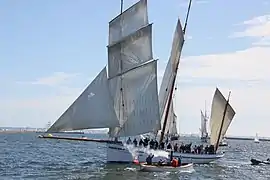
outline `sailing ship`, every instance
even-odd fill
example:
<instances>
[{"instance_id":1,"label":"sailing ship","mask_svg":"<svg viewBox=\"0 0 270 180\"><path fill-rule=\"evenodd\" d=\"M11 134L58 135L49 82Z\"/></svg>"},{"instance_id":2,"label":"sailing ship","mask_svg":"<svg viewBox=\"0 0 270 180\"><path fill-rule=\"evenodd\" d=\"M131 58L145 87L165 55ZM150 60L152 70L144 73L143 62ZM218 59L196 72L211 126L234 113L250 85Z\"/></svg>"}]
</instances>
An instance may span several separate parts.
<instances>
[{"instance_id":1,"label":"sailing ship","mask_svg":"<svg viewBox=\"0 0 270 180\"><path fill-rule=\"evenodd\" d=\"M107 141L107 162L133 162L133 157L131 153L128 149L118 138L122 137L135 136L156 131L162 129L160 141L163 140L168 120L170 109L173 109L172 97L181 53L184 42L184 34L187 21L187 17L184 29L182 27L179 19L178 19L173 41L170 58L166 68L159 94L157 86L157 60L153 58L152 47L152 24L148 23L147 0L141 0L123 12L123 0L121 4L121 14L109 22L108 68L106 65L83 92L47 131L48 133L88 129L105 128L109 128L109 134L111 141ZM216 150L219 144L219 140L223 137L234 115L234 111L217 88L212 105L211 122L214 122L211 129L211 144L215 144ZM182 158L182 163L208 163L224 156L224 154L202 154L180 153L174 153L173 156ZM138 148L137 152L139 162L144 162L148 154ZM154 157L153 162L158 162L161 157ZM165 118L162 127L161 120L163 117ZM190 1L188 13L191 5ZM219 135L215 134L220 131Z\"/></svg>"},{"instance_id":2,"label":"sailing ship","mask_svg":"<svg viewBox=\"0 0 270 180\"><path fill-rule=\"evenodd\" d=\"M208 136L207 127L208 117L206 111L206 106L205 104L205 109L204 114L201 109L200 113L201 111L201 129L200 127L201 134L201 138L202 142L207 142Z\"/></svg>"},{"instance_id":3,"label":"sailing ship","mask_svg":"<svg viewBox=\"0 0 270 180\"><path fill-rule=\"evenodd\" d=\"M129 151L123 147L123 143L118 139L122 137L135 136L147 133L152 132L160 120L157 78L157 59L153 59L152 44L152 24L148 23L147 0L141 0L123 12L123 1L121 1L121 14L109 22L108 62L108 68L104 67L96 77L82 93L48 130L47 133L54 133L75 130L105 128L109 128L110 141L106 141L108 145L107 152L107 161L109 162L125 160L127 154L129 163L133 160ZM121 148L125 151L123 155L121 152Z\"/></svg>"},{"instance_id":4,"label":"sailing ship","mask_svg":"<svg viewBox=\"0 0 270 180\"><path fill-rule=\"evenodd\" d=\"M182 27L179 19L178 18L176 29L174 35L172 46L171 55L168 63L165 70L158 97L159 111L160 115L156 124L156 125L152 126L153 133L156 134L162 129L161 134L161 141L164 139L165 131L170 133L175 133L176 125L176 118L173 107L172 97L177 73L175 73L178 67L180 56L184 41L184 35ZM133 158L131 154L125 146L118 145L114 144L108 144L107 155L107 161L112 162L132 162ZM138 154L138 160L143 163L148 155L142 151L138 150L136 153ZM144 11L141 11L142 14L147 14L147 7L145 2ZM161 157L154 157L153 162L158 162ZM173 122L169 124L172 126L168 126L166 129L167 122ZM191 2L190 0L189 9L190 9ZM144 16L147 17L147 15ZM148 23L148 18L147 21Z\"/></svg>"},{"instance_id":5,"label":"sailing ship","mask_svg":"<svg viewBox=\"0 0 270 180\"><path fill-rule=\"evenodd\" d=\"M198 164L211 162L223 157L225 155L222 153L216 153L218 149L219 143L224 136L234 116L235 112L229 104L229 98L227 101L221 93L217 87L215 94L213 98L211 116L211 137L210 139L215 148L215 154L202 154L184 153L174 152L172 156L181 158L182 163L194 163ZM167 123L170 122L170 114L173 114L173 104L172 97L177 74L178 67L180 59L180 56L184 42L184 34L186 25L183 30L179 18L178 20L176 30L174 35L170 59L166 67L162 82L159 93L159 102L161 119L158 123L156 130L161 130L160 142L163 141L166 130ZM129 163L133 161L132 155L125 146L117 145L113 144L109 144L107 155L107 161L112 162L124 162ZM139 149L136 152L139 161L144 162L148 154ZM159 161L161 157L154 157L153 162ZM190 5L189 3L188 13L189 13ZM187 17L186 20L187 23Z\"/></svg>"},{"instance_id":6,"label":"sailing ship","mask_svg":"<svg viewBox=\"0 0 270 180\"><path fill-rule=\"evenodd\" d=\"M259 143L260 142L258 137L258 133L256 133L256 135L254 139L254 143Z\"/></svg>"}]
</instances>

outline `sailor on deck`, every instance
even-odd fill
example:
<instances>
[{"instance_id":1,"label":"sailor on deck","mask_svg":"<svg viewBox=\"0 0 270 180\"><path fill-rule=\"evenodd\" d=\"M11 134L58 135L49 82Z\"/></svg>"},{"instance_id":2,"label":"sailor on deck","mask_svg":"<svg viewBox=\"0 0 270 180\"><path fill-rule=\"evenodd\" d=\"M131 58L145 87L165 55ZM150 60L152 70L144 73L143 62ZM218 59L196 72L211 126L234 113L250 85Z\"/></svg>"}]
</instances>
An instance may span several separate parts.
<instances>
[{"instance_id":1,"label":"sailor on deck","mask_svg":"<svg viewBox=\"0 0 270 180\"><path fill-rule=\"evenodd\" d=\"M154 156L154 155L151 154L147 156L146 161L147 165L152 165L152 160Z\"/></svg>"},{"instance_id":2,"label":"sailor on deck","mask_svg":"<svg viewBox=\"0 0 270 180\"><path fill-rule=\"evenodd\" d=\"M130 136L127 141L127 144L131 144L132 140L131 142Z\"/></svg>"},{"instance_id":3,"label":"sailor on deck","mask_svg":"<svg viewBox=\"0 0 270 180\"><path fill-rule=\"evenodd\" d=\"M134 146L137 147L138 141L137 143L136 137L133 141Z\"/></svg>"}]
</instances>

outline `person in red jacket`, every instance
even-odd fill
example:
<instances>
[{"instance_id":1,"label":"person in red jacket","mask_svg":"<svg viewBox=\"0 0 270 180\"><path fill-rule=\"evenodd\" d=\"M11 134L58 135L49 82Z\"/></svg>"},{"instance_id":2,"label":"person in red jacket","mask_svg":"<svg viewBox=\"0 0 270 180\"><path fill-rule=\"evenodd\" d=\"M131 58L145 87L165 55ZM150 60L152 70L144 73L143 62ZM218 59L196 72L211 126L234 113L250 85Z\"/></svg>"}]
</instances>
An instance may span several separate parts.
<instances>
[{"instance_id":1,"label":"person in red jacket","mask_svg":"<svg viewBox=\"0 0 270 180\"><path fill-rule=\"evenodd\" d=\"M175 158L173 158L172 163L173 168L174 167L178 167L178 160Z\"/></svg>"}]
</instances>

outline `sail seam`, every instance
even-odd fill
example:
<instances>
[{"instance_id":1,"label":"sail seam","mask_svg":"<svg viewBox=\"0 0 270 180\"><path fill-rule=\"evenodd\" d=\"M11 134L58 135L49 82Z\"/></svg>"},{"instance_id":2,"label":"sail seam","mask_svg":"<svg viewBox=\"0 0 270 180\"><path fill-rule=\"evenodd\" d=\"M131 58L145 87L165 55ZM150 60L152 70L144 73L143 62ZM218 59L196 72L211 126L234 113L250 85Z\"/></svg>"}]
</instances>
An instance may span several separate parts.
<instances>
[{"instance_id":1,"label":"sail seam","mask_svg":"<svg viewBox=\"0 0 270 180\"><path fill-rule=\"evenodd\" d=\"M151 28L153 24L154 23L150 23L150 25L148 22L148 24L131 33L128 35L123 37L119 40L111 44L107 45L107 48L111 48L120 44L123 44L124 42L129 40L129 38L130 38L138 33L143 30L147 28Z\"/></svg>"},{"instance_id":2,"label":"sail seam","mask_svg":"<svg viewBox=\"0 0 270 180\"><path fill-rule=\"evenodd\" d=\"M120 76L124 75L130 72L131 71L132 71L145 66L155 61L158 61L158 59L154 59L150 60L141 64L140 65L127 70L121 73L119 73L112 77L109 77L108 80L113 79Z\"/></svg>"}]
</instances>

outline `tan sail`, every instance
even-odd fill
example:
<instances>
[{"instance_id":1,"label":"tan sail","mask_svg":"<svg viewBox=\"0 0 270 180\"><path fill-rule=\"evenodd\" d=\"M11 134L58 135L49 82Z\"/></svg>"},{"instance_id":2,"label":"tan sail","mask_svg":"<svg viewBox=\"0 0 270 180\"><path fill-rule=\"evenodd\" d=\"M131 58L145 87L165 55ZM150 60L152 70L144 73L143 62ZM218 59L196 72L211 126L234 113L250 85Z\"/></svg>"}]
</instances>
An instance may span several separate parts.
<instances>
[{"instance_id":1,"label":"tan sail","mask_svg":"<svg viewBox=\"0 0 270 180\"><path fill-rule=\"evenodd\" d=\"M230 125L235 114L235 112L229 103L227 104L227 100L225 98L219 90L217 87L213 98L212 105L211 113L210 126L211 130L210 143L215 146L216 150L218 148L219 144L223 138L227 131L229 126ZM226 110L224 120L222 124L225 108L228 110ZM226 103L227 105L227 109L226 107ZM220 133L220 137L219 135Z\"/></svg>"}]
</instances>

